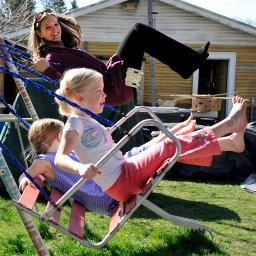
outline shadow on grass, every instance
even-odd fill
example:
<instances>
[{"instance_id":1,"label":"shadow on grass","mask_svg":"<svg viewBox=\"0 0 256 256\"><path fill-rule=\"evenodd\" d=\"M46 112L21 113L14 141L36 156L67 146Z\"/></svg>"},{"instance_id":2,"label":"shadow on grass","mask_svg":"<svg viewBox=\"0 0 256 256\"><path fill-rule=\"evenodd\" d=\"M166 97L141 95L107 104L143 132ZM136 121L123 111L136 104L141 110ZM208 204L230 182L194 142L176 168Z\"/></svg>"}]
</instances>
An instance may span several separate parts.
<instances>
[{"instance_id":1,"label":"shadow on grass","mask_svg":"<svg viewBox=\"0 0 256 256\"><path fill-rule=\"evenodd\" d=\"M231 177L227 175L216 175L204 173L201 173L197 175L186 177L181 177L172 173L167 174L164 178L165 180L178 181L189 182L198 183L202 183L214 185L237 185L241 183L244 179L242 179L239 177Z\"/></svg>"},{"instance_id":2,"label":"shadow on grass","mask_svg":"<svg viewBox=\"0 0 256 256\"><path fill-rule=\"evenodd\" d=\"M7 191L6 188L3 188L0 193L0 197L4 199L10 199L10 196Z\"/></svg>"},{"instance_id":3,"label":"shadow on grass","mask_svg":"<svg viewBox=\"0 0 256 256\"><path fill-rule=\"evenodd\" d=\"M33 253L33 248L30 244L26 243L25 236L18 234L19 235L14 235L12 238L7 240L8 242L6 247L4 248L3 255L24 255L26 252L26 255L32 255Z\"/></svg>"},{"instance_id":4,"label":"shadow on grass","mask_svg":"<svg viewBox=\"0 0 256 256\"><path fill-rule=\"evenodd\" d=\"M151 255L158 256L168 255L179 256L185 256L194 255L192 256L201 255L226 255L226 253L219 248L213 241L204 234L197 231L185 230L183 233L172 235L164 232L161 236L161 238L163 241L163 245L154 247L152 249L146 248L141 248L136 250L130 249L130 255L137 256L153 256ZM118 245L114 246L108 246L108 250L110 250L112 254L110 255L120 255L122 251ZM129 247L128 243L125 247Z\"/></svg>"},{"instance_id":5,"label":"shadow on grass","mask_svg":"<svg viewBox=\"0 0 256 256\"><path fill-rule=\"evenodd\" d=\"M154 254L155 256L166 255L174 255L178 256L195 255L204 255L212 253L220 255L224 255L224 252L221 251L216 244L205 235L202 233L194 231L188 231L187 233L178 235L176 236L172 236L166 237L167 246L164 248L158 248L156 252ZM149 252L145 252L142 254L143 253L137 254L132 254L138 256L142 255L146 256L151 254Z\"/></svg>"},{"instance_id":6,"label":"shadow on grass","mask_svg":"<svg viewBox=\"0 0 256 256\"><path fill-rule=\"evenodd\" d=\"M166 196L162 194L158 193L152 193L149 198L150 202L151 201L169 213L180 216L199 220L206 221L234 220L239 222L241 219L237 213L227 208L216 205L210 204L204 202L192 201ZM155 219L160 217L144 207L141 207L135 212L134 216L137 218L143 217L144 218L148 218Z\"/></svg>"},{"instance_id":7,"label":"shadow on grass","mask_svg":"<svg viewBox=\"0 0 256 256\"><path fill-rule=\"evenodd\" d=\"M256 228L250 227L248 227L244 225L243 224L242 226L243 222L238 224L227 223L221 222L215 222L217 223L221 223L219 224L224 225L228 228L232 227L233 228L234 228L248 232L256 232ZM246 242L249 242L247 239ZM219 234L223 235L222 233Z\"/></svg>"}]
</instances>

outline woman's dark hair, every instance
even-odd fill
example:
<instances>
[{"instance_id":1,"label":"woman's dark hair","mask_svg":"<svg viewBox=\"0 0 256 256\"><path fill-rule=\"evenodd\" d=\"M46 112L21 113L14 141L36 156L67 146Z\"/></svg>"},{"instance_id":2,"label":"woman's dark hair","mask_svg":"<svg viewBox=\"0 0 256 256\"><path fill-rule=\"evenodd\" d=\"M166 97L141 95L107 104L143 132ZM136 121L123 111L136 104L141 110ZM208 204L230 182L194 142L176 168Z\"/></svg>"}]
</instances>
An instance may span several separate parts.
<instances>
[{"instance_id":1,"label":"woman's dark hair","mask_svg":"<svg viewBox=\"0 0 256 256\"><path fill-rule=\"evenodd\" d=\"M33 59L39 59L37 58L45 57L44 54L49 42L41 38L40 38L39 34L41 25L44 19L49 15L55 16L58 22L61 27L62 33L62 43L65 47L70 48L76 48L80 46L81 40L81 30L75 19L72 18L67 16L61 15L51 12L44 11L37 14L36 14L32 25L30 35L29 34L28 46L33 55Z\"/></svg>"}]
</instances>

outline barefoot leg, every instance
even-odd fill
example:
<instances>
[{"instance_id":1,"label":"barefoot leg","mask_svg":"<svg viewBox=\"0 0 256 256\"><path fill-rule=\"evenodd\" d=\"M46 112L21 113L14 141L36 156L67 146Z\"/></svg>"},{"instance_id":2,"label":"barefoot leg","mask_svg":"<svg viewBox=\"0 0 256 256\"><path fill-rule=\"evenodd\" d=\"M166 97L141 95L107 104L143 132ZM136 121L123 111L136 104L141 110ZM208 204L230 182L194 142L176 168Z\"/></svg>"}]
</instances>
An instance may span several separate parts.
<instances>
[{"instance_id":1,"label":"barefoot leg","mask_svg":"<svg viewBox=\"0 0 256 256\"><path fill-rule=\"evenodd\" d=\"M175 135L185 135L190 133L194 131L195 129L196 124L196 120L191 120L191 122L186 126L182 128L175 133Z\"/></svg>"},{"instance_id":2,"label":"barefoot leg","mask_svg":"<svg viewBox=\"0 0 256 256\"><path fill-rule=\"evenodd\" d=\"M173 127L169 131L176 135L184 135L193 132L195 129L196 122L197 121L193 120L193 116L190 116L188 119L182 122L177 124ZM155 144L160 142L164 139L166 139L166 135L164 133L160 133L157 137L150 141L151 144Z\"/></svg>"},{"instance_id":3,"label":"barefoot leg","mask_svg":"<svg viewBox=\"0 0 256 256\"><path fill-rule=\"evenodd\" d=\"M181 129L182 129L188 125L189 125L192 120L193 120L193 116L191 114L185 121L178 123L170 129L171 132L175 134Z\"/></svg>"},{"instance_id":4,"label":"barefoot leg","mask_svg":"<svg viewBox=\"0 0 256 256\"><path fill-rule=\"evenodd\" d=\"M229 115L223 120L218 123L211 126L211 128L217 138L219 138L226 134L235 132L239 132L242 131L247 124L246 113L246 104L245 100L241 97L237 96L234 96L232 100L233 104L233 107Z\"/></svg>"},{"instance_id":5,"label":"barefoot leg","mask_svg":"<svg viewBox=\"0 0 256 256\"><path fill-rule=\"evenodd\" d=\"M237 133L234 133L226 137L224 137L217 139L221 151L230 151L239 153L243 152L245 148L244 137L244 130Z\"/></svg>"}]
</instances>

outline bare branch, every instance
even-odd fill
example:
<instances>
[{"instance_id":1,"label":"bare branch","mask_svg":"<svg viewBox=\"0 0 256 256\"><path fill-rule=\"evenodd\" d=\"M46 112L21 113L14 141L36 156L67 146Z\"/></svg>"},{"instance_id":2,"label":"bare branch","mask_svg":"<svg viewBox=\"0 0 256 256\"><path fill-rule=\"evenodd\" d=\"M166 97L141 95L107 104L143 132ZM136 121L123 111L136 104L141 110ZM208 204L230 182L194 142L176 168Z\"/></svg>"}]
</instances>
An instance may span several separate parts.
<instances>
[{"instance_id":1,"label":"bare branch","mask_svg":"<svg viewBox=\"0 0 256 256\"><path fill-rule=\"evenodd\" d=\"M0 37L5 37L7 34L18 31L25 28L26 27L30 26L34 15L33 8L34 10L34 4L33 0L22 0L17 6L17 7L12 6L13 2L9 0L0 0Z\"/></svg>"}]
</instances>

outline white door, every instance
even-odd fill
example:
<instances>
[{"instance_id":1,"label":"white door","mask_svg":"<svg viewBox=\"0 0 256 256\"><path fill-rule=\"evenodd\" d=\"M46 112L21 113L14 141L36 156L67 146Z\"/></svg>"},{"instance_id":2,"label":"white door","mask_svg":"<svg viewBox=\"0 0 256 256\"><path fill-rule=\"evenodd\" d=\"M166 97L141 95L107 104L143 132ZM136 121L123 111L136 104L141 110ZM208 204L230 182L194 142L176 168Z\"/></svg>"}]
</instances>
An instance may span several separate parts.
<instances>
[{"instance_id":1,"label":"white door","mask_svg":"<svg viewBox=\"0 0 256 256\"><path fill-rule=\"evenodd\" d=\"M207 60L224 60L228 62L227 75L226 94L227 97L231 97L234 95L235 89L234 91L235 85L235 81L236 61L236 57L237 53L235 52L210 52ZM192 94L198 94L199 76L199 70L198 70L194 72L193 77L193 83ZM226 117L230 111L232 107L232 103L231 100L227 100L226 105L226 112L225 110Z\"/></svg>"}]
</instances>

